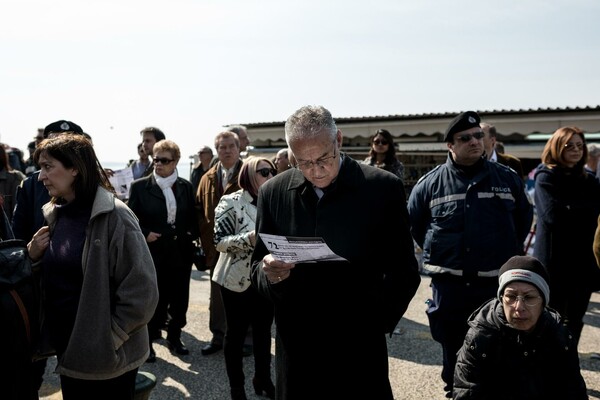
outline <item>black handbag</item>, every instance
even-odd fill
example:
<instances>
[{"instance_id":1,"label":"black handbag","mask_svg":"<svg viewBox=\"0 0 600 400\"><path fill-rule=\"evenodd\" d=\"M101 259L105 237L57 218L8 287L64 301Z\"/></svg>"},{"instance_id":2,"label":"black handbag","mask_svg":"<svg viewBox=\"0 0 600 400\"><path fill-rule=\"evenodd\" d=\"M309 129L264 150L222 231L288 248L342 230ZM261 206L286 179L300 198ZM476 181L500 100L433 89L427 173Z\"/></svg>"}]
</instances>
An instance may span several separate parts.
<instances>
[{"instance_id":1,"label":"black handbag","mask_svg":"<svg viewBox=\"0 0 600 400\"><path fill-rule=\"evenodd\" d=\"M199 240L195 240L194 243L195 246L193 254L193 262L195 266L198 271L204 271L209 270L209 268L206 264L206 257L203 249L201 245Z\"/></svg>"},{"instance_id":2,"label":"black handbag","mask_svg":"<svg viewBox=\"0 0 600 400\"><path fill-rule=\"evenodd\" d=\"M0 295L4 298L11 297L15 304L10 306L11 302L1 301L4 307L2 311L7 315L14 315L14 318L21 318L23 328L21 333L13 332L11 335L25 336L27 343L32 350L37 341L39 306L39 291L36 285L33 272L32 263L28 255L27 248L25 241L16 239L11 239L0 241Z\"/></svg>"},{"instance_id":3,"label":"black handbag","mask_svg":"<svg viewBox=\"0 0 600 400\"><path fill-rule=\"evenodd\" d=\"M15 317L20 316L23 322L24 334L30 349L32 360L43 359L55 355L55 350L49 343L47 334L43 333L43 318L42 293L39 268L35 268L29 256L26 241L18 239L9 239L0 241L0 295L5 296L10 294L16 306ZM7 233L14 237L11 227L7 224L6 229ZM13 312L10 310L3 310L7 312ZM6 214L2 215L6 220Z\"/></svg>"}]
</instances>

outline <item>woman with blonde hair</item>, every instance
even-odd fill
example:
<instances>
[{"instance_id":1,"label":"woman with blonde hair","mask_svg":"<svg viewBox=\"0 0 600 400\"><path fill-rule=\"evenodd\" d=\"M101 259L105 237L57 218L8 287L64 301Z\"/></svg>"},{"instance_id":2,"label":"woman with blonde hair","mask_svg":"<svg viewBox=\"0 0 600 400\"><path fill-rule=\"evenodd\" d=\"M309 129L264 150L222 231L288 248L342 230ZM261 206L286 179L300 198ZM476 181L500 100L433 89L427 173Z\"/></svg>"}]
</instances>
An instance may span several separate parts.
<instances>
[{"instance_id":1,"label":"woman with blonde hair","mask_svg":"<svg viewBox=\"0 0 600 400\"><path fill-rule=\"evenodd\" d=\"M212 278L220 287L224 305L227 324L224 345L224 352L226 367L231 389L231 399L236 400L245 400L243 361L243 346L248 327L252 327L255 368L255 375L252 381L255 393L260 395L264 392L267 397L274 398L274 386L271 379L271 329L273 318L273 306L270 301L258 293L251 283L250 278L252 253L256 242L255 234L256 206L259 188L277 173L274 164L266 158L250 157L243 162L238 178L238 182L241 189L221 198L215 210L215 218L214 239L217 249L220 253Z\"/></svg>"},{"instance_id":2,"label":"woman with blonde hair","mask_svg":"<svg viewBox=\"0 0 600 400\"><path fill-rule=\"evenodd\" d=\"M182 330L186 325L189 300L189 288L192 265L192 258L195 247L193 242L199 235L197 222L193 187L189 181L178 176L177 167L181 155L179 146L173 141L164 139L155 143L152 149L153 172L149 175L134 181L130 188L128 205L138 217L141 229L151 253L157 276L159 299L154 315L148 325L151 345L147 362L156 362L156 354L151 342L162 338L161 330L166 328L167 334L166 338L168 349L179 355L188 355L189 351L181 339Z\"/></svg>"},{"instance_id":3,"label":"woman with blonde hair","mask_svg":"<svg viewBox=\"0 0 600 400\"><path fill-rule=\"evenodd\" d=\"M600 270L596 263L592 248L598 217L600 213L600 182L584 170L588 155L584 132L576 127L562 127L555 131L546 144L542 154L542 164L535 174L535 203L537 215L536 237L533 255L547 267L550 277L550 287L552 295L549 305L560 313L566 321L568 327L578 343L583 326L583 318L586 312L592 292L600 289Z\"/></svg>"}]
</instances>

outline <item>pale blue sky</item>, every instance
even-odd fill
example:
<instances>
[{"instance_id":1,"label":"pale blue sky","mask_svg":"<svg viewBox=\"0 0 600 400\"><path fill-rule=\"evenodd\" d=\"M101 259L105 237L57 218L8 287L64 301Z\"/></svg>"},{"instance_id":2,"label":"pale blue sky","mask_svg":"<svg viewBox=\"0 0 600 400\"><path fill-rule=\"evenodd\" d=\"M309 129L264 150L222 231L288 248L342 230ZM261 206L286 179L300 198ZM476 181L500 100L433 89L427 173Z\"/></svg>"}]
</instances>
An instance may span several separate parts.
<instances>
[{"instance_id":1,"label":"pale blue sky","mask_svg":"<svg viewBox=\"0 0 600 400\"><path fill-rule=\"evenodd\" d=\"M0 141L25 149L38 128L59 119L70 119L92 135L101 162L124 162L135 157L140 129L151 124L160 128L183 149L180 170L187 173L188 158L203 144L212 145L213 139L225 124L282 121L302 105L322 104L338 117L457 112L469 109L481 110L600 106L600 2L593 0L524 1L342 0L257 1L253 0L86 1L74 0L0 0Z\"/></svg>"}]
</instances>

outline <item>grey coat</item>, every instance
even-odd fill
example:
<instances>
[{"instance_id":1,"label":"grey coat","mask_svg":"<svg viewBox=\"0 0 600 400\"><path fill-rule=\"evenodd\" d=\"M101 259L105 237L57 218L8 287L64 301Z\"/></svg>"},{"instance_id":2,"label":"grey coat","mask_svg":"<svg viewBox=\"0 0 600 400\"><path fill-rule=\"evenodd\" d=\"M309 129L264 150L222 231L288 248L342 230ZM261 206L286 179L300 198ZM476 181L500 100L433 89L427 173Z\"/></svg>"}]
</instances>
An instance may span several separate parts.
<instances>
[{"instance_id":1,"label":"grey coat","mask_svg":"<svg viewBox=\"0 0 600 400\"><path fill-rule=\"evenodd\" d=\"M158 299L155 269L144 237L140 230L137 219L131 210L107 190L99 187L94 200L82 257L83 281L77 314L68 346L58 361L56 373L80 379L97 380L111 379L136 368L145 362L149 354L147 323L153 315ZM51 202L43 205L43 212L51 231L56 222L56 208Z\"/></svg>"}]
</instances>

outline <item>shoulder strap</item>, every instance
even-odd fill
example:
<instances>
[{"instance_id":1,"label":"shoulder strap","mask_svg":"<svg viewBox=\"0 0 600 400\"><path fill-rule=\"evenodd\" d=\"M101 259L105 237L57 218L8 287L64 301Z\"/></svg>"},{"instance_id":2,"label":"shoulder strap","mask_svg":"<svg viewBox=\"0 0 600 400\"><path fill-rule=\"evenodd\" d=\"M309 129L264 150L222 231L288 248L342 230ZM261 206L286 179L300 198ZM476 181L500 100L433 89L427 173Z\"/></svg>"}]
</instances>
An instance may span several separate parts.
<instances>
[{"instance_id":1,"label":"shoulder strap","mask_svg":"<svg viewBox=\"0 0 600 400\"><path fill-rule=\"evenodd\" d=\"M15 237L14 233L12 229L12 224L7 215L5 211L3 206L0 206L0 207L2 210L2 214L5 225L7 228L6 234L11 236L8 238L10 239L15 239Z\"/></svg>"},{"instance_id":2,"label":"shoulder strap","mask_svg":"<svg viewBox=\"0 0 600 400\"><path fill-rule=\"evenodd\" d=\"M13 298L19 309L21 313L25 328L27 339L31 345L31 340L30 323L28 313L22 300L20 296L14 289L10 289L9 292Z\"/></svg>"}]
</instances>

